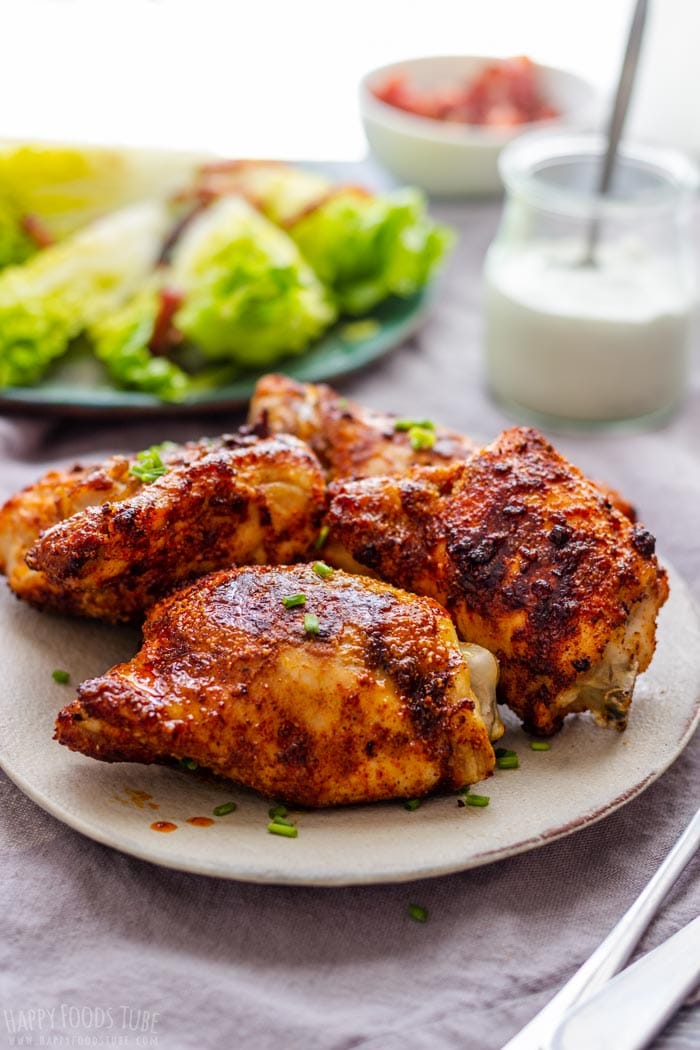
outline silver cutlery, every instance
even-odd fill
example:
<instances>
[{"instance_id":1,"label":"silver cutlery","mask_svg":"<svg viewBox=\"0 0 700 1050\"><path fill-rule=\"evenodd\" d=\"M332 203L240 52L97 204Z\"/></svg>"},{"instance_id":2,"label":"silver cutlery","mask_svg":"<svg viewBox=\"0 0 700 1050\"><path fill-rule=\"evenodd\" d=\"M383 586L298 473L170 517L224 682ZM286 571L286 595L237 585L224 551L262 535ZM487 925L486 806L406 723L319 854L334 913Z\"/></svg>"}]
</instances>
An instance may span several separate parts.
<instances>
[{"instance_id":1,"label":"silver cutlery","mask_svg":"<svg viewBox=\"0 0 700 1050\"><path fill-rule=\"evenodd\" d=\"M700 981L700 915L656 948L614 977L596 994L566 1015L553 1037L552 1050L630 1050L643 1050L679 1008Z\"/></svg>"},{"instance_id":2,"label":"silver cutlery","mask_svg":"<svg viewBox=\"0 0 700 1050\"><path fill-rule=\"evenodd\" d=\"M607 131L607 145L597 191L601 199L609 194L620 141L635 80L647 16L648 0L637 0L629 32L624 58L620 72L613 106ZM596 250L600 233L600 215L594 214L589 227L585 253L580 265L591 266L596 264Z\"/></svg>"},{"instance_id":3,"label":"silver cutlery","mask_svg":"<svg viewBox=\"0 0 700 1050\"><path fill-rule=\"evenodd\" d=\"M648 884L611 932L596 950L546 1006L517 1034L504 1046L502 1050L551 1050L553 1036L569 1011L590 998L615 974L624 966L654 916L663 904L670 889L700 846L700 808L688 826Z\"/></svg>"}]
</instances>

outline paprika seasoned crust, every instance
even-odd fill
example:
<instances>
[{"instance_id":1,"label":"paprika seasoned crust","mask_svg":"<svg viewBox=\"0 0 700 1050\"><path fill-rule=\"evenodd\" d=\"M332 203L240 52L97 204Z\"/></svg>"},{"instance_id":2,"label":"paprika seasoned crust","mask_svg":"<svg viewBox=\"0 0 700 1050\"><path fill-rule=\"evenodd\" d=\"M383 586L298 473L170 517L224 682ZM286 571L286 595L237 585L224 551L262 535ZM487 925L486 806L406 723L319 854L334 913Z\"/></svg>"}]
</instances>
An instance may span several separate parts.
<instances>
[{"instance_id":1,"label":"paprika seasoned crust","mask_svg":"<svg viewBox=\"0 0 700 1050\"><path fill-rule=\"evenodd\" d=\"M325 505L324 477L312 451L293 437L282 436L260 439L249 436L231 435L214 440L160 449L164 474L144 482L130 472L137 458L116 457L101 466L71 475L50 475L18 496L0 512L0 535L9 554L4 565L15 593L40 607L117 622L138 619L159 598L173 588L212 570L237 564L294 562L309 555Z\"/></svg>"},{"instance_id":2,"label":"paprika seasoned crust","mask_svg":"<svg viewBox=\"0 0 700 1050\"><path fill-rule=\"evenodd\" d=\"M53 470L11 497L0 509L0 572L7 577L10 588L20 597L28 600L41 607L55 607L61 600L61 589L51 585L44 574L29 568L24 558L44 530L90 506L96 506L109 500L120 501L134 494L141 487L138 479L129 473L130 459L124 456L114 456L104 462L86 467L77 464L67 470Z\"/></svg>"},{"instance_id":3,"label":"paprika seasoned crust","mask_svg":"<svg viewBox=\"0 0 700 1050\"><path fill-rule=\"evenodd\" d=\"M217 572L164 599L152 609L144 624L142 649L133 659L80 686L76 700L59 714L55 739L72 749L105 761L167 762L188 757L204 767L274 798L315 807L423 795L439 789L454 790L487 777L495 765L488 731L496 738L503 732L493 705L482 710L470 684L469 666L448 616L435 601L402 592L386 584L337 572L320 577L310 564L284 567L250 567ZM283 599L303 594L306 602L287 608Z\"/></svg>"},{"instance_id":4,"label":"paprika seasoned crust","mask_svg":"<svg viewBox=\"0 0 700 1050\"><path fill-rule=\"evenodd\" d=\"M478 450L478 445L466 436L439 426L432 428L426 437L435 443L425 448L413 448L408 429L396 429L397 417L368 409L341 396L329 386L299 383L283 375L269 374L258 381L251 401L248 420L250 426L263 432L293 434L309 444L318 457L329 479L406 473L415 466L446 463L468 458Z\"/></svg>"},{"instance_id":5,"label":"paprika seasoned crust","mask_svg":"<svg viewBox=\"0 0 700 1050\"><path fill-rule=\"evenodd\" d=\"M427 431L418 424L419 438L427 439L428 447L413 447L410 428L396 416L371 410L340 395L329 386L300 383L284 375L268 374L258 381L250 404L249 423L252 430L261 433L287 433L295 435L310 445L324 467L329 481L347 478L409 473L415 466L446 465L451 462L468 460L479 451L479 445L467 436L429 422ZM635 509L620 493L603 482L594 481L596 485L611 504L633 521L637 519Z\"/></svg>"},{"instance_id":6,"label":"paprika seasoned crust","mask_svg":"<svg viewBox=\"0 0 700 1050\"><path fill-rule=\"evenodd\" d=\"M332 485L326 560L353 571L365 571L409 590L436 598L450 611L461 637L490 649L501 662L499 698L519 715L527 729L546 736L558 730L566 714L590 708L598 721L624 729L636 675L647 668L654 652L656 616L668 593L667 577L654 555L655 538L618 512L601 492L534 430L514 427L466 463L414 469L409 476L338 482Z\"/></svg>"}]
</instances>

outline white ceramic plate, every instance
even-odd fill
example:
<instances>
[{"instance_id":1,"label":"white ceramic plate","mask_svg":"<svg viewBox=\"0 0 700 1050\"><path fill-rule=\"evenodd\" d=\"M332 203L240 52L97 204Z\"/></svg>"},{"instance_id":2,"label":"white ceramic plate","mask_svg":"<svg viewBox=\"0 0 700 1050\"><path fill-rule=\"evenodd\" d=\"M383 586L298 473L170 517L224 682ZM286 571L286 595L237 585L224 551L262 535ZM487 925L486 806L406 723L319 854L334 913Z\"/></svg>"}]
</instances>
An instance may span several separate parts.
<instances>
[{"instance_id":1,"label":"white ceramic plate","mask_svg":"<svg viewBox=\"0 0 700 1050\"><path fill-rule=\"evenodd\" d=\"M588 717L571 718L548 752L531 752L528 740L512 720L503 744L519 751L520 770L499 772L475 791L491 796L488 808L458 808L455 797L433 798L411 813L398 802L294 814L300 832L297 839L280 838L267 832L269 802L254 794L197 774L131 764L104 764L68 751L51 739L56 711L73 698L73 687L53 683L51 672L56 668L69 670L73 684L133 654L139 641L136 632L40 614L4 592L0 598L0 756L2 767L24 792L60 820L93 839L152 862L192 872L256 882L325 885L402 881L468 869L527 850L582 828L627 803L671 765L690 738L700 716L700 628L689 593L677 574L671 572L671 597L661 614L658 649L651 668L638 682L629 728L623 735L597 728ZM229 800L236 800L238 809L205 828L186 824L189 817L211 817L213 808ZM178 829L167 834L150 830L154 821L172 822Z\"/></svg>"}]
</instances>

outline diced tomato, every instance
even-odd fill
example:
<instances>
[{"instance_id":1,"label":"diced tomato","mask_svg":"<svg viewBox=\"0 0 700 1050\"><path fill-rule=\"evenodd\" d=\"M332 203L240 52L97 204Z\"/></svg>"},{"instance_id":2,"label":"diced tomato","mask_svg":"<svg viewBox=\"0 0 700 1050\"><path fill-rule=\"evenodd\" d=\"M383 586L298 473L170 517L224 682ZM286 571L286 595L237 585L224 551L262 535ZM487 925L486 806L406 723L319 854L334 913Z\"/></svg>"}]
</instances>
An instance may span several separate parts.
<instances>
[{"instance_id":1,"label":"diced tomato","mask_svg":"<svg viewBox=\"0 0 700 1050\"><path fill-rule=\"evenodd\" d=\"M39 248L44 248L53 244L55 239L42 220L37 215L28 213L22 216L21 223L22 227L27 235L32 239Z\"/></svg>"},{"instance_id":2,"label":"diced tomato","mask_svg":"<svg viewBox=\"0 0 700 1050\"><path fill-rule=\"evenodd\" d=\"M458 86L424 91L411 86L404 75L394 75L374 89L374 94L383 102L419 116L445 121L499 127L507 127L560 116L559 111L542 97L534 64L526 55L487 64L474 79Z\"/></svg>"},{"instance_id":3,"label":"diced tomato","mask_svg":"<svg viewBox=\"0 0 700 1050\"><path fill-rule=\"evenodd\" d=\"M173 323L174 317L183 300L182 293L176 289L165 287L160 291L159 308L149 346L154 354L165 354L174 345L181 341L181 337Z\"/></svg>"}]
</instances>

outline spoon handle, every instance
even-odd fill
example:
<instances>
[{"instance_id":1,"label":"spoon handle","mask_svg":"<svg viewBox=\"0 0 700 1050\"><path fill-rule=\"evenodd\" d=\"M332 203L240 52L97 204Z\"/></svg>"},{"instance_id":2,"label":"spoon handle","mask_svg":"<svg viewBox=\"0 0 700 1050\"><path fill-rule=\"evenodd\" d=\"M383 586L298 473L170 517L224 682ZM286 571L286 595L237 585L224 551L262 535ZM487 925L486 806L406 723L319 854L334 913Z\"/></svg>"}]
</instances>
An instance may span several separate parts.
<instances>
[{"instance_id":1,"label":"spoon handle","mask_svg":"<svg viewBox=\"0 0 700 1050\"><path fill-rule=\"evenodd\" d=\"M597 191L600 197L607 195L610 187L620 140L628 110L630 98L636 74L648 9L648 0L637 0L630 28L607 133L607 146ZM584 262L590 264L594 263L594 256L600 231L600 216L595 214L590 224Z\"/></svg>"}]
</instances>

